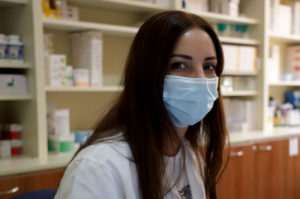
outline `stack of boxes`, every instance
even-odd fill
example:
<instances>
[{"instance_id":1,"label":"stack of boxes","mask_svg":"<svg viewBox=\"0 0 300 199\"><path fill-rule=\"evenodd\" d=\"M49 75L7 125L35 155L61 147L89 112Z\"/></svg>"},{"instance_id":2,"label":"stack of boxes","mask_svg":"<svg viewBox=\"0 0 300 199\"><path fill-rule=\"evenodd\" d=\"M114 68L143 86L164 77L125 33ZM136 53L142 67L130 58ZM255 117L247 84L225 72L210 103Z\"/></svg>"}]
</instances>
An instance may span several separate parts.
<instances>
[{"instance_id":1,"label":"stack of boxes","mask_svg":"<svg viewBox=\"0 0 300 199\"><path fill-rule=\"evenodd\" d=\"M102 66L103 44L102 33L99 31L85 31L83 32L73 33L70 35L71 43L71 62L73 63L74 67L67 65L67 56L63 54L53 54L54 48L53 39L53 35L49 34L44 34L44 50L46 70L46 77L47 85L55 87L66 86L102 86Z\"/></svg>"},{"instance_id":2,"label":"stack of boxes","mask_svg":"<svg viewBox=\"0 0 300 199\"><path fill-rule=\"evenodd\" d=\"M67 1L68 0L41 0L41 2L43 13L46 18L60 19L78 21L79 19L79 9L76 7L72 6L68 6Z\"/></svg>"},{"instance_id":3,"label":"stack of boxes","mask_svg":"<svg viewBox=\"0 0 300 199\"><path fill-rule=\"evenodd\" d=\"M21 136L22 130L22 126L18 124L5 124L7 125L0 126L0 158L9 158L12 156L18 156L22 154L22 141Z\"/></svg>"},{"instance_id":4,"label":"stack of boxes","mask_svg":"<svg viewBox=\"0 0 300 199\"><path fill-rule=\"evenodd\" d=\"M70 117L69 110L67 109L60 109L56 110L55 105L51 104L49 104L47 108L47 114L48 136L48 151L53 152L68 152L73 151L74 147L74 140L75 140L74 136L75 135L70 132Z\"/></svg>"},{"instance_id":5,"label":"stack of boxes","mask_svg":"<svg viewBox=\"0 0 300 199\"><path fill-rule=\"evenodd\" d=\"M290 4L284 5L280 4L280 0L271 0L270 5L270 29L275 32L277 33L284 34L300 34L300 1L294 1Z\"/></svg>"},{"instance_id":6,"label":"stack of boxes","mask_svg":"<svg viewBox=\"0 0 300 199\"><path fill-rule=\"evenodd\" d=\"M102 59L103 51L103 44L102 33L99 31L85 31L71 34L71 54L72 62L75 68L74 73L74 81L75 85L80 85L83 79L88 76L90 81L87 83L91 86L102 86L102 69L103 57Z\"/></svg>"},{"instance_id":7,"label":"stack of boxes","mask_svg":"<svg viewBox=\"0 0 300 199\"><path fill-rule=\"evenodd\" d=\"M239 8L240 0L211 0L210 3L210 9L212 12L229 15L232 16L239 16Z\"/></svg>"},{"instance_id":8,"label":"stack of boxes","mask_svg":"<svg viewBox=\"0 0 300 199\"><path fill-rule=\"evenodd\" d=\"M245 71L252 72L256 71L257 55L257 48L252 46L248 46L228 45L222 45L225 59L224 62L224 70L229 71L238 71L242 72Z\"/></svg>"},{"instance_id":9,"label":"stack of boxes","mask_svg":"<svg viewBox=\"0 0 300 199\"><path fill-rule=\"evenodd\" d=\"M209 5L208 0L185 0L183 3L183 7L187 9L187 10L202 11L207 12L209 9Z\"/></svg>"},{"instance_id":10,"label":"stack of boxes","mask_svg":"<svg viewBox=\"0 0 300 199\"><path fill-rule=\"evenodd\" d=\"M286 57L287 55L287 73L293 74L292 75L294 80L300 81L300 45L295 45L297 46L290 46L288 47L286 53L287 51Z\"/></svg>"},{"instance_id":11,"label":"stack of boxes","mask_svg":"<svg viewBox=\"0 0 300 199\"><path fill-rule=\"evenodd\" d=\"M72 66L67 66L67 60L66 55L50 54L51 55L45 57L46 67L46 77L47 85L56 87L57 86L72 86L73 84L73 70Z\"/></svg>"}]
</instances>

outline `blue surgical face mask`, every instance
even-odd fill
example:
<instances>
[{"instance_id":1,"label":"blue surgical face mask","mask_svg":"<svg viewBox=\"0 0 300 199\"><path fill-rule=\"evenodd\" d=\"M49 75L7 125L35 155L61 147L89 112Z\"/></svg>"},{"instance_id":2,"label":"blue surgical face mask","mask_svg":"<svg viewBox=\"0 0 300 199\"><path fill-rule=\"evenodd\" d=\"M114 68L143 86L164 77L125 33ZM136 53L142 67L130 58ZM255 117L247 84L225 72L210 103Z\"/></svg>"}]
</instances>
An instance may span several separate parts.
<instances>
[{"instance_id":1,"label":"blue surgical face mask","mask_svg":"<svg viewBox=\"0 0 300 199\"><path fill-rule=\"evenodd\" d=\"M182 127L186 126L193 125L202 120L212 108L214 104L214 102L218 97L218 78L213 78L209 79L205 78L190 78L170 75L166 75L164 83L163 99L167 110L171 119L176 126Z\"/></svg>"}]
</instances>

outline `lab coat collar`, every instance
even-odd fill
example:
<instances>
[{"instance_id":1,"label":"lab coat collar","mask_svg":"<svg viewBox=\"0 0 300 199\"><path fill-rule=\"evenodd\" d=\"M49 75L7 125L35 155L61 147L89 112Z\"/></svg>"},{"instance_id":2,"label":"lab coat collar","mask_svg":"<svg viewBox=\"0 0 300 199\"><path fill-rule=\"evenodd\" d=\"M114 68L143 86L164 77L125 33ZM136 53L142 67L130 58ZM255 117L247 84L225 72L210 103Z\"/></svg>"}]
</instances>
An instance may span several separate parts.
<instances>
[{"instance_id":1,"label":"lab coat collar","mask_svg":"<svg viewBox=\"0 0 300 199\"><path fill-rule=\"evenodd\" d=\"M199 165L197 161L192 157L193 153L193 152L189 146L188 145L187 141L184 140L183 143L184 143L185 157L185 168L187 176L191 189L192 195L194 199L206 199L205 188L204 190L204 185L201 175L200 177Z\"/></svg>"}]
</instances>

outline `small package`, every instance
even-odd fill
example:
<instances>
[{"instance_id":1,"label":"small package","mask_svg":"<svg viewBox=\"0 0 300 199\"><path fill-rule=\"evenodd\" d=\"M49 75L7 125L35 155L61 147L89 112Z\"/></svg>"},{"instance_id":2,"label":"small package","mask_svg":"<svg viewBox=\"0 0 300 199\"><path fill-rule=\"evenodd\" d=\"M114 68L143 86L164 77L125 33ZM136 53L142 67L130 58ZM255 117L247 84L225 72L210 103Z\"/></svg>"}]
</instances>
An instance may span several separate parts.
<instances>
[{"instance_id":1,"label":"small package","mask_svg":"<svg viewBox=\"0 0 300 199\"><path fill-rule=\"evenodd\" d=\"M69 110L67 109L58 109L60 110L55 110L55 134L61 134L66 135L70 134L70 117Z\"/></svg>"},{"instance_id":2,"label":"small package","mask_svg":"<svg viewBox=\"0 0 300 199\"><path fill-rule=\"evenodd\" d=\"M22 140L11 140L11 155L14 156L18 156L22 154Z\"/></svg>"},{"instance_id":3,"label":"small package","mask_svg":"<svg viewBox=\"0 0 300 199\"><path fill-rule=\"evenodd\" d=\"M1 94L10 95L18 95L27 94L27 79L25 75L19 74L0 74L0 96Z\"/></svg>"},{"instance_id":4,"label":"small package","mask_svg":"<svg viewBox=\"0 0 300 199\"><path fill-rule=\"evenodd\" d=\"M54 38L53 34L44 34L44 54L45 56L49 56L49 55L54 53Z\"/></svg>"},{"instance_id":5,"label":"small package","mask_svg":"<svg viewBox=\"0 0 300 199\"><path fill-rule=\"evenodd\" d=\"M188 10L199 11L203 11L207 12L208 10L209 4L208 6L209 2L208 0L187 0L185 1L186 3L186 9Z\"/></svg>"},{"instance_id":6,"label":"small package","mask_svg":"<svg viewBox=\"0 0 300 199\"><path fill-rule=\"evenodd\" d=\"M74 139L74 134L69 134L61 135L57 134L59 135L49 135L48 140L48 149L50 152L54 152L58 153L62 152L69 152L73 151L74 146L74 142L75 138Z\"/></svg>"},{"instance_id":7,"label":"small package","mask_svg":"<svg viewBox=\"0 0 300 199\"><path fill-rule=\"evenodd\" d=\"M47 85L52 86L62 86L63 84L63 77L65 72L67 68L67 66L66 61L67 63L66 55L51 54L51 55L45 57L46 65L46 75Z\"/></svg>"},{"instance_id":8,"label":"small package","mask_svg":"<svg viewBox=\"0 0 300 199\"><path fill-rule=\"evenodd\" d=\"M99 31L83 31L85 32L73 33L71 35L71 55L72 63L75 69L89 69L89 85L94 86L102 86L102 80L103 76L102 72L103 68L103 44L102 33ZM74 79L75 81L75 74Z\"/></svg>"},{"instance_id":9,"label":"small package","mask_svg":"<svg viewBox=\"0 0 300 199\"><path fill-rule=\"evenodd\" d=\"M11 156L11 144L10 140L0 140L0 159L5 158L10 158Z\"/></svg>"},{"instance_id":10,"label":"small package","mask_svg":"<svg viewBox=\"0 0 300 199\"><path fill-rule=\"evenodd\" d=\"M87 69L75 69L73 70L74 86L89 86L89 70Z\"/></svg>"},{"instance_id":11,"label":"small package","mask_svg":"<svg viewBox=\"0 0 300 199\"><path fill-rule=\"evenodd\" d=\"M78 143L80 145L84 144L89 137L92 133L92 131L73 131L73 133L75 137L75 143Z\"/></svg>"}]
</instances>

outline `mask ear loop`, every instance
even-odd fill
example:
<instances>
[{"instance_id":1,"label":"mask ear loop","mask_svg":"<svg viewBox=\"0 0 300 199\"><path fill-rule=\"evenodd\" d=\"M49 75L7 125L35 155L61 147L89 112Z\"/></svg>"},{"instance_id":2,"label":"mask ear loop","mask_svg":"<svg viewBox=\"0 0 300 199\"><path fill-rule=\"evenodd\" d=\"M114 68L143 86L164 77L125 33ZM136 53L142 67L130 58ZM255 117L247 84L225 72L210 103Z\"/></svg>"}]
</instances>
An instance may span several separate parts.
<instances>
[{"instance_id":1,"label":"mask ear loop","mask_svg":"<svg viewBox=\"0 0 300 199\"><path fill-rule=\"evenodd\" d=\"M207 78L206 78L206 86L209 93L214 100L218 99L213 95L213 94L208 85L209 85L208 81L209 83L209 79ZM217 77L215 81L218 81L218 79ZM210 81L211 81L211 80L210 79Z\"/></svg>"}]
</instances>

